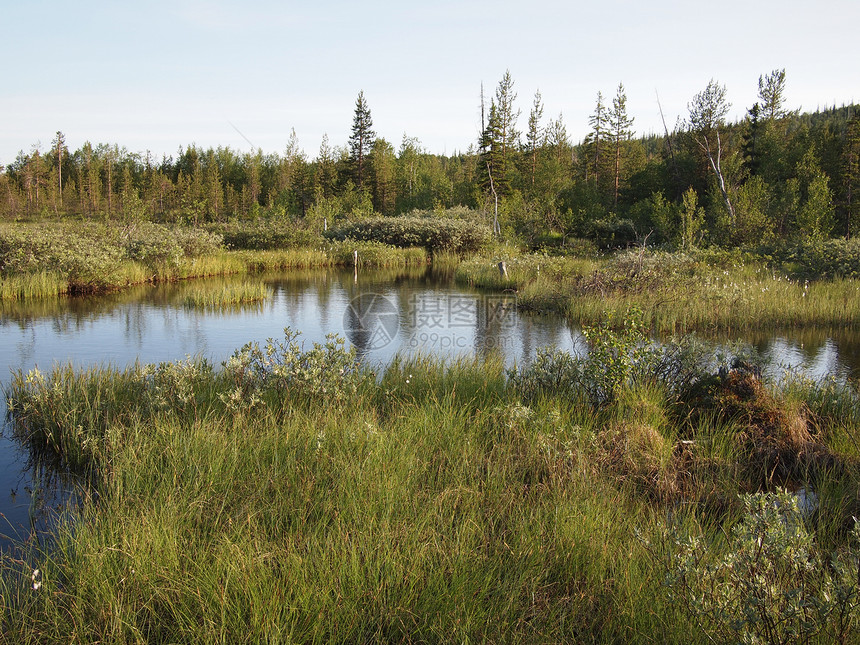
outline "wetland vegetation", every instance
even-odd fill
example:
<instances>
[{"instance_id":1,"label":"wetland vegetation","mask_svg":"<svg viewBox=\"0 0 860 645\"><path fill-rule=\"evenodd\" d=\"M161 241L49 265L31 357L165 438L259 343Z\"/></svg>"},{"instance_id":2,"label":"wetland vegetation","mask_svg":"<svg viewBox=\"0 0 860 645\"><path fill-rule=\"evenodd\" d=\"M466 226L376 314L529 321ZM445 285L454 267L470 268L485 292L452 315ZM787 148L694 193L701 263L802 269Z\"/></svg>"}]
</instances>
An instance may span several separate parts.
<instances>
[{"instance_id":1,"label":"wetland vegetation","mask_svg":"<svg viewBox=\"0 0 860 645\"><path fill-rule=\"evenodd\" d=\"M445 641L478 640L676 642L721 638L731 630L758 637L772 627L783 640L798 636L817 642L853 642L860 603L856 590L858 488L856 425L860 419L860 400L850 384L792 378L778 386L762 383L742 357L715 357L712 349L689 339L658 345L648 341L633 311L621 330L602 325L586 330L592 352L583 358L546 350L530 365L506 371L501 360L402 358L373 375L338 338L306 348L296 334L240 348L217 369L202 358L116 369L63 367L14 375L7 394L18 437L36 453L49 454L66 469L89 474L94 497L60 521L50 549L24 548L17 559L5 555L2 588L4 633L15 642L96 641L104 642L325 641Z\"/></svg>"},{"instance_id":2,"label":"wetland vegetation","mask_svg":"<svg viewBox=\"0 0 860 645\"><path fill-rule=\"evenodd\" d=\"M859 643L860 597L860 398L855 380L788 373L770 381L747 351L724 352L689 332L757 333L775 329L856 329L860 323L860 245L857 241L860 119L854 106L803 115L783 108L784 71L760 78L759 99L741 123L724 123L725 89L713 82L691 102L689 120L670 134L634 138L621 85L610 109L599 94L590 135L578 145L569 143L561 118L544 124L537 94L524 142L517 137L514 83L507 73L490 100L477 149L447 157L429 154L406 135L399 150L373 135L368 104L360 94L349 147L332 149L324 139L318 158L309 162L292 139L284 156L189 147L159 163L108 144L67 151L61 132L48 152L23 153L0 174L0 311L77 296L205 276L248 275L247 284L187 289L187 308L249 307L269 295L263 272L332 267L405 269L429 265L466 285L515 295L521 311L552 312L582 326L586 352L540 351L531 362L507 368L502 357L399 356L386 366L365 365L338 336L307 347L296 334L240 347L222 362L197 357L125 367L57 365L44 371L16 370L4 388L12 433L21 446L65 477L79 478L82 503L63 509L49 540L31 539L0 555L0 628L8 642L688 642Z\"/></svg>"}]
</instances>

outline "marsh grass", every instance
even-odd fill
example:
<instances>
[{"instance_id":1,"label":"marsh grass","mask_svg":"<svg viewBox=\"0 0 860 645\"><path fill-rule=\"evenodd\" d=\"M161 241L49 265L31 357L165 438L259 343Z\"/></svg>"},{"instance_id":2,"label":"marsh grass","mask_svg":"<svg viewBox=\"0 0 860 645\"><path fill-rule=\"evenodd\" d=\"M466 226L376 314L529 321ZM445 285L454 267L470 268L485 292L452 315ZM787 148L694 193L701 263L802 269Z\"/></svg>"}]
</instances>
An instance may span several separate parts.
<instances>
[{"instance_id":1,"label":"marsh grass","mask_svg":"<svg viewBox=\"0 0 860 645\"><path fill-rule=\"evenodd\" d=\"M740 437L745 426L705 406L696 415L677 403L680 390L659 380L634 381L604 403L568 390L543 387L523 398L525 378L513 379L500 358L442 361L425 356L398 357L376 377L353 366L354 356L336 341L302 350L288 332L286 343L241 348L219 371L201 359L116 369L56 367L50 374L15 374L8 395L17 434L32 446L61 453L69 467L93 471L98 499L60 525L50 551L32 547L15 563L3 557L0 590L3 634L13 642L367 642L706 642L693 623L662 590L663 572L636 536L658 536L666 519L704 531L715 543L740 514L737 492L749 490L743 463L752 453ZM848 468L838 478L821 470L815 483L823 501L817 540L839 549L858 484ZM810 384L768 398L776 406L784 395L818 410L822 443L844 444L832 426L858 417L856 394L835 392L816 395ZM41 587L34 590L31 572L39 568Z\"/></svg>"},{"instance_id":2,"label":"marsh grass","mask_svg":"<svg viewBox=\"0 0 860 645\"><path fill-rule=\"evenodd\" d=\"M220 396L232 381L197 360L117 371L101 367L79 372L60 366L50 375L15 378L9 395L20 432L65 454L69 463L97 465L99 504L84 507L81 518L59 529L52 552L31 552L25 565L42 570L42 589L27 588L27 573L7 567L2 578L4 633L14 640L52 642L75 640L206 642L281 638L301 642L519 640L554 642L591 634L615 639L626 633L645 633L656 626L655 582L644 578L644 564L630 538L634 524L649 516L631 491L595 476L581 456L588 448L587 432L571 420L596 423L590 413L555 401L525 409L506 389L503 361L464 359L450 363L420 357L399 359L379 377L354 391L346 405L335 404L306 390L287 389L278 400L264 396L252 414L225 404Z\"/></svg>"},{"instance_id":3,"label":"marsh grass","mask_svg":"<svg viewBox=\"0 0 860 645\"><path fill-rule=\"evenodd\" d=\"M32 273L0 276L0 300L17 300L42 299L68 293L69 289L68 282L58 273L51 271L41 271Z\"/></svg>"},{"instance_id":4,"label":"marsh grass","mask_svg":"<svg viewBox=\"0 0 860 645\"><path fill-rule=\"evenodd\" d=\"M235 308L251 304L259 304L273 296L273 290L262 283L239 283L225 286L219 289L204 288L191 289L184 297L183 304L187 307L208 310Z\"/></svg>"},{"instance_id":5,"label":"marsh grass","mask_svg":"<svg viewBox=\"0 0 860 645\"><path fill-rule=\"evenodd\" d=\"M463 260L461 255L452 251L437 251L432 254L431 264L434 270L446 273L453 275Z\"/></svg>"},{"instance_id":6,"label":"marsh grass","mask_svg":"<svg viewBox=\"0 0 860 645\"><path fill-rule=\"evenodd\" d=\"M635 306L643 311L653 331L666 334L677 334L697 330L742 331L765 329L816 327L822 326L852 328L860 324L860 281L845 279L835 279L812 282L795 280L754 262L735 261L712 264L711 258L636 250L601 259L557 258L540 255L506 256L508 279L501 278L497 265L502 258L475 258L460 265L455 273L458 281L485 288L517 290L518 307L527 310L554 311L582 324L593 324L612 314L616 320L622 320L624 312Z\"/></svg>"}]
</instances>

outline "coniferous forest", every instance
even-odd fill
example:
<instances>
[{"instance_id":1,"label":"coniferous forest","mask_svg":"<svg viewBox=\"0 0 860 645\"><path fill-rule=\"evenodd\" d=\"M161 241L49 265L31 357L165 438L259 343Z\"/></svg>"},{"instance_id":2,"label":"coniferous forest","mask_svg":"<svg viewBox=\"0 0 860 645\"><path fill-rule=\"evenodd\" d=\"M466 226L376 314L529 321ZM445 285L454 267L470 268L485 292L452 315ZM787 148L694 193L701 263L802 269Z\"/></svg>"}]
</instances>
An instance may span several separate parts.
<instances>
[{"instance_id":1,"label":"coniferous forest","mask_svg":"<svg viewBox=\"0 0 860 645\"><path fill-rule=\"evenodd\" d=\"M448 156L433 154L406 133L398 143L376 137L369 102L361 92L356 100L351 137L342 146L324 137L313 160L304 153L294 132L283 153L241 152L228 148L180 147L175 157L133 153L115 143L85 144L72 152L59 131L48 148L21 152L0 174L0 215L8 221L55 215L97 219L149 220L164 223L200 224L270 218L312 228L374 214L394 215L462 206L484 214L489 225L496 219L505 237L536 247L584 237L601 246L622 246L638 240L680 248L711 245L745 247L779 241L854 237L860 228L860 109L852 105L806 113L790 110L785 98L787 80L785 70L775 70L759 78L758 99L740 122L727 122L726 88L713 80L689 101L687 113L661 135L637 136L635 115L628 113L624 86L620 83L612 95L597 94L587 136L581 142L571 142L563 117L544 114L542 96L536 92L526 115L518 107L515 80L506 72L493 92L481 97L481 136L468 150Z\"/></svg>"}]
</instances>

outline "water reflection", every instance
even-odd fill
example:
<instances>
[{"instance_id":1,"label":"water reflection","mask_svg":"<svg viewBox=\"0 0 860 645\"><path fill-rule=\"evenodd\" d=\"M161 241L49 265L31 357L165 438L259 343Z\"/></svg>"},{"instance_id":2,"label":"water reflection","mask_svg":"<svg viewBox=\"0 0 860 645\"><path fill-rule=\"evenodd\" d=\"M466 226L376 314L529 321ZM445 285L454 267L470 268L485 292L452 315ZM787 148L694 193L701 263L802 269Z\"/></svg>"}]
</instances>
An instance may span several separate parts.
<instances>
[{"instance_id":1,"label":"water reflection","mask_svg":"<svg viewBox=\"0 0 860 645\"><path fill-rule=\"evenodd\" d=\"M800 329L802 330L774 330L767 332L753 332L738 340L750 344L762 359L767 373L776 378L786 370L801 371L815 378L829 375L841 379L857 379L860 375L860 333L854 330ZM725 339L718 337L714 340L721 341Z\"/></svg>"}]
</instances>

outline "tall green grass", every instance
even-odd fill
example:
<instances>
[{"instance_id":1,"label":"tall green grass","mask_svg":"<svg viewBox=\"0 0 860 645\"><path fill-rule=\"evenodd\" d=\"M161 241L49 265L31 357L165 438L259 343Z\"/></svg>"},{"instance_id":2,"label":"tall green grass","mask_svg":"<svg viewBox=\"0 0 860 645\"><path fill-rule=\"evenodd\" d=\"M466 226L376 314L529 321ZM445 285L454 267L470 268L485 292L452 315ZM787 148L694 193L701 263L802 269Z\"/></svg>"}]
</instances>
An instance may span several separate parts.
<instances>
[{"instance_id":1,"label":"tall green grass","mask_svg":"<svg viewBox=\"0 0 860 645\"><path fill-rule=\"evenodd\" d=\"M243 283L241 284L228 285L218 289L204 288L192 289L186 294L183 302L186 307L204 309L221 309L250 304L258 304L270 298L273 292L270 288L261 283L253 284Z\"/></svg>"},{"instance_id":2,"label":"tall green grass","mask_svg":"<svg viewBox=\"0 0 860 645\"><path fill-rule=\"evenodd\" d=\"M17 274L4 276L0 275L0 300L15 300L38 299L66 294L69 289L68 282L58 273L50 271L41 271L33 273Z\"/></svg>"},{"instance_id":3,"label":"tall green grass","mask_svg":"<svg viewBox=\"0 0 860 645\"><path fill-rule=\"evenodd\" d=\"M288 336L287 343L239 349L220 371L199 358L127 369L58 367L49 374L15 374L8 394L17 435L32 446L58 452L68 467L94 472L98 499L61 523L50 550L26 549L17 563L3 558L0 585L2 632L12 642L573 642L688 643L708 640L662 589L664 574L636 535L659 536L667 520L704 531L716 543L738 515L737 493L751 485L738 465L751 458L739 422L705 406L706 396L678 408L678 392L653 380L623 388L609 401L598 402L563 388L522 389L522 383L547 380L524 365L515 379L500 358L441 361L427 357L398 358L375 378L335 341L304 352ZM820 394L806 383L784 396L807 400L820 416L822 442L843 445L842 430L830 434L831 418L860 418L856 394ZM822 539L839 548L840 522L853 508L838 504L836 491L856 493L859 477L849 469L815 484L822 493Z\"/></svg>"},{"instance_id":4,"label":"tall green grass","mask_svg":"<svg viewBox=\"0 0 860 645\"><path fill-rule=\"evenodd\" d=\"M642 251L623 254L600 260L548 258L540 255L506 257L508 278L501 277L497 264L503 258L476 258L462 264L455 273L458 281L485 288L517 290L519 307L527 310L554 311L582 324L598 323L610 311L618 321L633 306L643 309L654 331L662 333L682 333L695 330L737 331L769 328L830 327L855 327L860 325L860 281L837 279L812 282L793 280L760 264L739 262L712 266L706 260L680 254L661 254Z\"/></svg>"},{"instance_id":5,"label":"tall green grass","mask_svg":"<svg viewBox=\"0 0 860 645\"><path fill-rule=\"evenodd\" d=\"M558 642L589 635L610 639L654 632L658 603L646 595L657 587L641 578L644 562L630 536L641 519L628 495L607 485L596 495L595 484L546 451L544 444L493 406L502 390L501 371L494 368L479 381L480 367L403 363L382 380L398 403L382 415L374 401L378 394L363 394L341 408L301 401L280 413L235 417L209 412L188 421L170 414L126 423L109 456L110 470L102 479L99 505L86 508L78 523L60 528L53 552L39 554L27 565L40 569L43 587L35 592L6 570L4 632L20 642L98 641L205 642L277 640L304 642L408 641L505 641ZM441 376L430 396L410 397L411 375L424 384Z\"/></svg>"}]
</instances>

